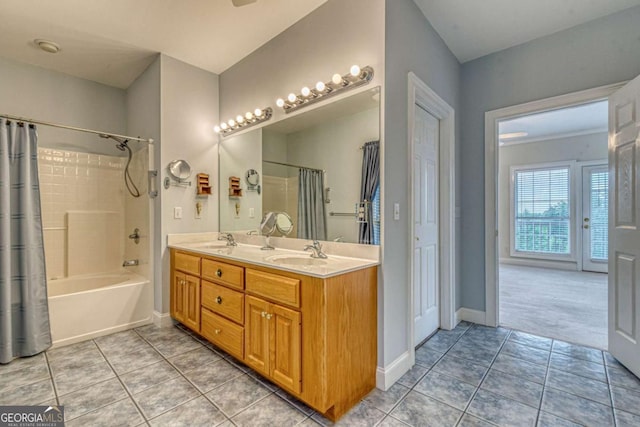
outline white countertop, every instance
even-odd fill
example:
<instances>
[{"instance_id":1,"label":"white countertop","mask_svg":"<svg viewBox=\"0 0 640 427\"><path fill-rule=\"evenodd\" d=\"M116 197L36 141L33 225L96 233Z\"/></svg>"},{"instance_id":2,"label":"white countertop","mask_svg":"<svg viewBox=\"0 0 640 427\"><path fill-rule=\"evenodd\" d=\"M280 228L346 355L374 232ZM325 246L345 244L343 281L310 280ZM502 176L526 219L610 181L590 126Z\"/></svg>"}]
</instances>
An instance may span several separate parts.
<instances>
[{"instance_id":1,"label":"white countertop","mask_svg":"<svg viewBox=\"0 0 640 427\"><path fill-rule=\"evenodd\" d=\"M261 250L260 246L240 243L236 246L226 246L225 241L209 240L208 241L186 242L169 242L169 247L230 260L249 263L270 268L322 278L326 278L378 265L378 260L351 257L329 254L327 259L312 259L309 252L278 248L271 250ZM294 265L298 263L312 263L312 265Z\"/></svg>"}]
</instances>

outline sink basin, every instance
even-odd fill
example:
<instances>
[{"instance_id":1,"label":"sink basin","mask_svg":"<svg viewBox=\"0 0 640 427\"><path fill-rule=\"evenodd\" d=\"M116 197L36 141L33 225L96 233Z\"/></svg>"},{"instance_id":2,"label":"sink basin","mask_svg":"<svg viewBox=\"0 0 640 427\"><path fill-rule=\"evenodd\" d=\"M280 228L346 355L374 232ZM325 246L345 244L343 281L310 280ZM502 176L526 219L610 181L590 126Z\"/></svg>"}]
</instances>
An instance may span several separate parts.
<instances>
[{"instance_id":1,"label":"sink basin","mask_svg":"<svg viewBox=\"0 0 640 427\"><path fill-rule=\"evenodd\" d=\"M273 263L282 265L301 266L317 266L326 265L327 261L324 259L313 258L309 256L282 255L281 255L273 256L266 258L266 260Z\"/></svg>"}]
</instances>

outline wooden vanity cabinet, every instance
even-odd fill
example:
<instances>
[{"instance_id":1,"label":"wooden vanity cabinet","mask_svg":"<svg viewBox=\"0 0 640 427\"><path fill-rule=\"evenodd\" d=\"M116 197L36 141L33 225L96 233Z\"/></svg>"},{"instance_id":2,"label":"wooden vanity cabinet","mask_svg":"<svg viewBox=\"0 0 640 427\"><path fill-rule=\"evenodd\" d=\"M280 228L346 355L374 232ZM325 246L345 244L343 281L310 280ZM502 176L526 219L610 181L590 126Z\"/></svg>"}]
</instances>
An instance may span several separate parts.
<instances>
[{"instance_id":1,"label":"wooden vanity cabinet","mask_svg":"<svg viewBox=\"0 0 640 427\"><path fill-rule=\"evenodd\" d=\"M370 267L327 278L319 278L227 259L172 249L172 269L171 314L174 319L192 328L211 341L331 420L336 421L375 387L377 357L377 267ZM176 285L198 278L200 314L199 330L195 329L195 321L187 320L185 305L185 288ZM193 273L197 266L203 266L197 278Z\"/></svg>"},{"instance_id":2,"label":"wooden vanity cabinet","mask_svg":"<svg viewBox=\"0 0 640 427\"><path fill-rule=\"evenodd\" d=\"M200 315L201 311L200 294L200 281L199 274L200 258L194 256L178 253L176 257L172 256L171 290L170 291L170 312L172 317L196 332L200 333Z\"/></svg>"},{"instance_id":3,"label":"wooden vanity cabinet","mask_svg":"<svg viewBox=\"0 0 640 427\"><path fill-rule=\"evenodd\" d=\"M245 351L245 363L258 372L270 378L287 389L297 394L301 393L301 313L281 306L247 295L246 300Z\"/></svg>"}]
</instances>

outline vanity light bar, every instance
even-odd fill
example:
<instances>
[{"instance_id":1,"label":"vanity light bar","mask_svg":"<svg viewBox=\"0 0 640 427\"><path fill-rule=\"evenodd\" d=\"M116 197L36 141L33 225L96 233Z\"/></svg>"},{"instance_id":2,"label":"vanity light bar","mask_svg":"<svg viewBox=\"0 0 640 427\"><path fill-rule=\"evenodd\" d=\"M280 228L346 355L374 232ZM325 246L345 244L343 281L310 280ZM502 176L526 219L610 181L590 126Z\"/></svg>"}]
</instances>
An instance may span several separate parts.
<instances>
[{"instance_id":1,"label":"vanity light bar","mask_svg":"<svg viewBox=\"0 0 640 427\"><path fill-rule=\"evenodd\" d=\"M373 67L368 66L361 68L357 65L353 65L348 73L344 75L334 74L330 82L325 83L321 81L317 82L314 88L303 87L300 94L290 93L285 99L281 98L277 99L276 106L283 108L285 113L289 113L298 109L343 92L369 83L372 80L374 73Z\"/></svg>"},{"instance_id":2,"label":"vanity light bar","mask_svg":"<svg viewBox=\"0 0 640 427\"><path fill-rule=\"evenodd\" d=\"M258 124L268 120L272 117L273 111L271 107L269 107L262 109L258 108L253 111L255 112L248 112L243 115L239 115L234 119L230 119L226 122L222 122L221 124L214 127L214 131L220 134L224 137L244 129Z\"/></svg>"}]
</instances>

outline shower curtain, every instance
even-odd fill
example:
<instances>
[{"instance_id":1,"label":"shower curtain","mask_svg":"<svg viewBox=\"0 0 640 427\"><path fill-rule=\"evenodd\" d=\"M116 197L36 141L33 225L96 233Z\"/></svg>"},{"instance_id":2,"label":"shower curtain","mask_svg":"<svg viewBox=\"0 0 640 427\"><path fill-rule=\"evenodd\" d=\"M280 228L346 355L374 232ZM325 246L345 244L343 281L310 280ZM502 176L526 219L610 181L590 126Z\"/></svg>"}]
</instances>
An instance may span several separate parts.
<instances>
[{"instance_id":1,"label":"shower curtain","mask_svg":"<svg viewBox=\"0 0 640 427\"><path fill-rule=\"evenodd\" d=\"M360 198L361 202L372 202L377 188L378 188L380 179L379 156L379 140L365 143L363 150L363 157L362 170ZM359 244L374 244L374 229L373 206L371 203L366 216L366 222L361 222L359 228Z\"/></svg>"},{"instance_id":2,"label":"shower curtain","mask_svg":"<svg viewBox=\"0 0 640 427\"><path fill-rule=\"evenodd\" d=\"M43 351L51 346L51 338L48 308L44 250L37 164L37 133L34 126L0 119L0 363L9 363L13 358L33 355Z\"/></svg>"},{"instance_id":3,"label":"shower curtain","mask_svg":"<svg viewBox=\"0 0 640 427\"><path fill-rule=\"evenodd\" d=\"M300 168L299 173L298 196L298 238L304 239L321 240L326 240L326 218L324 194L324 174L322 171Z\"/></svg>"}]
</instances>

